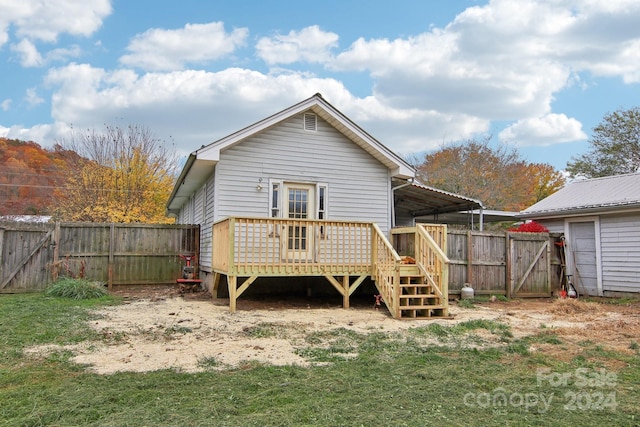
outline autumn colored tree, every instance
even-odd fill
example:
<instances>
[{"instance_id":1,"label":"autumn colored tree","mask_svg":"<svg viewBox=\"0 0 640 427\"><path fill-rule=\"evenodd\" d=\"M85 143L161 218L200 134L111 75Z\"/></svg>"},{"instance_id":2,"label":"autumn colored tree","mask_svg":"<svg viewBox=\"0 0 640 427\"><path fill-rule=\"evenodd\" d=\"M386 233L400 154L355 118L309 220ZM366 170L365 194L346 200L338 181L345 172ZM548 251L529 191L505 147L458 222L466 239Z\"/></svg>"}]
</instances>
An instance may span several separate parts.
<instances>
[{"instance_id":1,"label":"autumn colored tree","mask_svg":"<svg viewBox=\"0 0 640 427\"><path fill-rule=\"evenodd\" d=\"M483 140L467 140L443 147L435 152L426 155L421 163L416 165L419 177L425 184L447 191L480 200L487 208L501 210L518 211L524 209L561 188L565 182L562 174L549 165L526 163L515 148L504 145L494 147L490 146L490 137Z\"/></svg>"},{"instance_id":2,"label":"autumn colored tree","mask_svg":"<svg viewBox=\"0 0 640 427\"><path fill-rule=\"evenodd\" d=\"M573 158L567 165L567 171L574 177L582 176L588 178L602 177L636 172L640 171L640 106L626 110L619 110L605 115L602 122L593 129L593 134L589 141L590 149L586 154Z\"/></svg>"},{"instance_id":3,"label":"autumn colored tree","mask_svg":"<svg viewBox=\"0 0 640 427\"><path fill-rule=\"evenodd\" d=\"M69 166L67 160L73 157L59 147L51 149L43 148L35 142L0 138L0 215L24 215L29 214L46 215L50 213L55 202L53 193L56 188L63 186Z\"/></svg>"},{"instance_id":4,"label":"autumn colored tree","mask_svg":"<svg viewBox=\"0 0 640 427\"><path fill-rule=\"evenodd\" d=\"M61 146L80 155L70 173L68 182L64 189L58 192L59 202L56 216L63 220L99 222L119 222L168 223L174 221L165 216L165 204L172 190L177 162L174 151L168 148L146 128L132 125L125 128L107 125L102 133L92 130L73 134L71 138L62 142Z\"/></svg>"}]
</instances>

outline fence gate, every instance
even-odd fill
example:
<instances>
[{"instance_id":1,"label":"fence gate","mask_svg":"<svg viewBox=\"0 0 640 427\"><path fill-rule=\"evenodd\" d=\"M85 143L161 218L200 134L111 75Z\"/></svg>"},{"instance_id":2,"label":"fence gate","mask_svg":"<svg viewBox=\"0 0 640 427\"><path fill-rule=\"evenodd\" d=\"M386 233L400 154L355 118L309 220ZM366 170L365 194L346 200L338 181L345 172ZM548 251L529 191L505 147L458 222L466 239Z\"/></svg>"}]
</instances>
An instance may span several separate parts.
<instances>
[{"instance_id":1,"label":"fence gate","mask_svg":"<svg viewBox=\"0 0 640 427\"><path fill-rule=\"evenodd\" d=\"M551 249L548 235L539 233L508 233L510 265L511 269L509 273L510 281L508 288L508 297L548 297L551 293Z\"/></svg>"},{"instance_id":2,"label":"fence gate","mask_svg":"<svg viewBox=\"0 0 640 427\"><path fill-rule=\"evenodd\" d=\"M54 249L53 244L53 234L54 228L52 224L14 224L10 225L0 225L0 293L9 293L31 291L44 289L48 282L48 265L52 262Z\"/></svg>"}]
</instances>

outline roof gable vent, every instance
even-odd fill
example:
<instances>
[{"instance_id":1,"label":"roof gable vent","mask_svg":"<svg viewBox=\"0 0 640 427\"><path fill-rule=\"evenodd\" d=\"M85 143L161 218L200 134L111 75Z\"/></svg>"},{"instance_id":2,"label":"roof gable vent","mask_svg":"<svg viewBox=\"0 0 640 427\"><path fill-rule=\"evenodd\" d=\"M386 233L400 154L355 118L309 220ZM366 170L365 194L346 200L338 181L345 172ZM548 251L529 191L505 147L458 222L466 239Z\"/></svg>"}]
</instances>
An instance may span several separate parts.
<instances>
[{"instance_id":1,"label":"roof gable vent","mask_svg":"<svg viewBox=\"0 0 640 427\"><path fill-rule=\"evenodd\" d=\"M314 114L309 113L305 113L303 123L304 121L304 130L313 132L317 131L317 116Z\"/></svg>"}]
</instances>

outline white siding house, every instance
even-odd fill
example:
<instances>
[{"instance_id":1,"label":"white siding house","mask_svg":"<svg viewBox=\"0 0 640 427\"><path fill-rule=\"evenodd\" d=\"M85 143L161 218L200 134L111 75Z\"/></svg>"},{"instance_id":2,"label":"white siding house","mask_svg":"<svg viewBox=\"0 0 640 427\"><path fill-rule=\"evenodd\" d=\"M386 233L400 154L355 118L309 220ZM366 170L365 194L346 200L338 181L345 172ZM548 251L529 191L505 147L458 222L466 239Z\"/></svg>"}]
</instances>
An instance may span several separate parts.
<instances>
[{"instance_id":1,"label":"white siding house","mask_svg":"<svg viewBox=\"0 0 640 427\"><path fill-rule=\"evenodd\" d=\"M640 292L640 174L628 174L587 180L574 181L561 190L521 212L519 218L535 220L548 228L552 232L564 233L565 237L567 258L567 269L584 293L591 295L610 296Z\"/></svg>"},{"instance_id":2,"label":"white siding house","mask_svg":"<svg viewBox=\"0 0 640 427\"><path fill-rule=\"evenodd\" d=\"M391 151L332 106L318 94L301 102L191 153L176 183L167 205L168 214L176 217L179 223L195 223L201 226L199 267L205 282L212 269L213 246L212 228L219 220L235 217L264 218L302 218L306 220L333 220L375 223L384 234L396 225L413 225L415 216L436 212L482 208L478 201L414 184L415 169L399 156Z\"/></svg>"}]
</instances>

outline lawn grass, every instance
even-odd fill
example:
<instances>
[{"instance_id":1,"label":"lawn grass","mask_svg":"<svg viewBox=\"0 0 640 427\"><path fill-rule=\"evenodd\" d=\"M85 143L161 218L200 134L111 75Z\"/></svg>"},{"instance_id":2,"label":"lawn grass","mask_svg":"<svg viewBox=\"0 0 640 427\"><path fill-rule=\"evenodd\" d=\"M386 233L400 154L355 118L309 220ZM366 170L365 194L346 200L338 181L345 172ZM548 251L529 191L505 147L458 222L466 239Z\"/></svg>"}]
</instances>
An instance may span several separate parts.
<instances>
[{"instance_id":1,"label":"lawn grass","mask_svg":"<svg viewBox=\"0 0 640 427\"><path fill-rule=\"evenodd\" d=\"M640 353L618 353L607 350L597 343L584 342L581 354L562 362L539 353L531 354L526 350L531 342L562 345L558 337L543 329L536 336L514 339L507 325L498 322L479 320L444 327L435 323L410 329L407 333L358 333L344 329L308 334L306 347L298 348L299 354L320 364L309 368L272 366L250 363L233 370L217 371L215 360L203 360L202 365L211 369L201 373L189 374L167 370L145 373L93 374L70 362L70 354L61 351L41 361L25 357L21 349L36 344L59 344L103 339L88 328L89 308L118 302L113 300L73 301L36 295L0 295L0 426L267 426L528 426L599 426L603 425L632 426L639 424ZM475 343L474 333L481 330L496 336L504 345L484 347L466 347L463 340ZM581 385L581 375L590 376L601 372L616 376L606 384ZM287 331L272 330L266 322L245 333L259 337L282 335ZM541 402L542 398L552 401L548 408ZM425 345L425 338L431 338L435 344ZM602 394L604 405L595 405Z\"/></svg>"}]
</instances>

